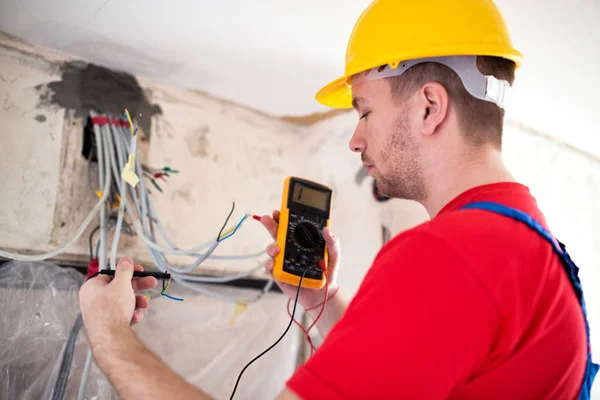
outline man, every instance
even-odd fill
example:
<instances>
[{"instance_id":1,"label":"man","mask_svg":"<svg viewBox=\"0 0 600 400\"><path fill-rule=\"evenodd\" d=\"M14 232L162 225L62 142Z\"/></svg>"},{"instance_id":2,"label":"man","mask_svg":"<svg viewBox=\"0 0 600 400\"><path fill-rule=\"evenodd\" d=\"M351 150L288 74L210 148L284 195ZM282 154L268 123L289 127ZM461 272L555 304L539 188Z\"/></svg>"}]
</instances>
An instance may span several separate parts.
<instances>
[{"instance_id":1,"label":"man","mask_svg":"<svg viewBox=\"0 0 600 400\"><path fill-rule=\"evenodd\" d=\"M397 236L382 248L349 306L337 289L336 278L339 260L339 243L327 229L324 233L330 252L330 299L317 327L326 338L316 353L291 378L278 399L466 399L574 399L584 392L584 376L595 375L594 366L586 368L587 354L586 323L577 295L554 248L526 223L486 210L461 208L473 202L491 202L522 211L547 229L545 220L528 188L515 181L502 162L501 151L504 100L522 56L514 50L500 13L490 0L377 0L361 15L349 41L346 58L346 75L321 89L316 99L332 107L355 107L360 119L350 143L351 150L358 153L384 196L420 201L432 220ZM103 276L85 284L81 291L81 306L86 329L96 360L123 398L155 398L204 399L209 397L176 375L137 341L128 324L140 321L148 301L134 295L131 282L134 265L130 259L122 260L113 281ZM324 293L304 288L298 301L314 317ZM275 238L278 212L261 220ZM156 285L150 278L132 283L134 290ZM293 286L279 284L288 296L296 294ZM267 252L274 257L279 249L271 244ZM92 309L94 303L104 307Z\"/></svg>"}]
</instances>

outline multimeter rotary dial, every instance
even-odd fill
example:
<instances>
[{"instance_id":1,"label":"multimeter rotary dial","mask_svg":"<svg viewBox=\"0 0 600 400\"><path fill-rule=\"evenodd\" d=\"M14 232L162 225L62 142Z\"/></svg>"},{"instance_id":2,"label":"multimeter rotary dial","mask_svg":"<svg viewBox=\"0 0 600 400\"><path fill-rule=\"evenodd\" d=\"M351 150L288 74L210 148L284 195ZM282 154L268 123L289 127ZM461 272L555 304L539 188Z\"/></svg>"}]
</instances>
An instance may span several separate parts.
<instances>
[{"instance_id":1,"label":"multimeter rotary dial","mask_svg":"<svg viewBox=\"0 0 600 400\"><path fill-rule=\"evenodd\" d=\"M323 238L320 229L322 228L316 223L306 219L301 219L290 225L290 239L298 248L306 252L312 252L317 250L323 244Z\"/></svg>"}]
</instances>

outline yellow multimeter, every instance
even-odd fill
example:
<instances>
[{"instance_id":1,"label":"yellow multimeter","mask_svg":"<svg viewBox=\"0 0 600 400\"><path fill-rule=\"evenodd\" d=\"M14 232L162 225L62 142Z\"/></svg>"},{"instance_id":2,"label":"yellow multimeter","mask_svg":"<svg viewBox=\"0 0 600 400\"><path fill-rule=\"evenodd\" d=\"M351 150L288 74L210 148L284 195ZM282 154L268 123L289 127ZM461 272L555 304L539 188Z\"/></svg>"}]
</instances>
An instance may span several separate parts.
<instances>
[{"instance_id":1,"label":"yellow multimeter","mask_svg":"<svg viewBox=\"0 0 600 400\"><path fill-rule=\"evenodd\" d=\"M319 261L323 260L327 266L327 250L322 231L325 226L329 227L332 195L332 190L325 186L311 181L296 177L288 177L284 182L284 186L276 241L280 251L276 257L273 272L275 279L293 285L297 286L303 273L302 287L316 289L324 288L325 280L324 273L318 265Z\"/></svg>"}]
</instances>

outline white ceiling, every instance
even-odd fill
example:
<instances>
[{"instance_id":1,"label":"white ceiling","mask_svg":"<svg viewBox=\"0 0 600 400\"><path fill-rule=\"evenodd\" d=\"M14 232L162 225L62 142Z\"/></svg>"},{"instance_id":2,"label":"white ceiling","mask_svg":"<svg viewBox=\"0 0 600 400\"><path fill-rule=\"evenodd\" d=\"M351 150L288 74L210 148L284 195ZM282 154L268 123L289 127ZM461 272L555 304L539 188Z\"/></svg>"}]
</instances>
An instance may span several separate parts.
<instances>
[{"instance_id":1,"label":"white ceiling","mask_svg":"<svg viewBox=\"0 0 600 400\"><path fill-rule=\"evenodd\" d=\"M297 115L326 110L314 100L315 91L342 73L346 43L355 21L370 0L229 0L182 0L171 2L155 0L61 0L0 0L0 29L31 41L51 46L111 67L116 67L171 85L200 89L274 115ZM600 99L600 77L597 72L600 66L600 2L593 0L498 0L497 4L505 16L515 44L525 55L525 64L517 75L515 98L509 116L600 156Z\"/></svg>"}]
</instances>

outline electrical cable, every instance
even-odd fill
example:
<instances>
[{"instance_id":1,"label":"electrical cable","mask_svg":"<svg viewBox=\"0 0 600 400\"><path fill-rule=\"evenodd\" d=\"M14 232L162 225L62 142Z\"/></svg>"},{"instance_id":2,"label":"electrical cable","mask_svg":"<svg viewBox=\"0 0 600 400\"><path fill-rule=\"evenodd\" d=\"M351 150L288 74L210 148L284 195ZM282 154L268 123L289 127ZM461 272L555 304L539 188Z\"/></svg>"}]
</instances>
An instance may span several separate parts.
<instances>
[{"instance_id":1,"label":"electrical cable","mask_svg":"<svg viewBox=\"0 0 600 400\"><path fill-rule=\"evenodd\" d=\"M94 254L97 254L98 252L94 253L93 242L93 236L96 232L100 230L100 225L99 225L94 228L94 230L90 233L89 240L89 244L90 258L94 258Z\"/></svg>"},{"instance_id":2,"label":"electrical cable","mask_svg":"<svg viewBox=\"0 0 600 400\"><path fill-rule=\"evenodd\" d=\"M221 236L222 233L230 218L235 208L235 201L234 203L233 201L231 210L224 223L219 232L217 236L217 240L220 240Z\"/></svg>"},{"instance_id":3,"label":"electrical cable","mask_svg":"<svg viewBox=\"0 0 600 400\"><path fill-rule=\"evenodd\" d=\"M116 226L111 247L110 258L110 265L113 270L116 268L116 257L121 230L125 209L127 206L127 196L125 183L125 179L121 176L120 185L120 199L121 197L119 212ZM133 125L129 126L132 134L131 138L129 154L135 155L137 142ZM120 146L117 150L120 159L123 157ZM128 113L127 114L131 125L131 120ZM111 124L111 134L113 129Z\"/></svg>"},{"instance_id":4,"label":"electrical cable","mask_svg":"<svg viewBox=\"0 0 600 400\"><path fill-rule=\"evenodd\" d=\"M220 277L212 277L200 276L189 274L183 274L173 273L173 277L178 277L189 281L193 281L205 283L226 283L245 278L251 275L255 272L263 268L264 266L260 265L247 271L235 275Z\"/></svg>"},{"instance_id":5,"label":"electrical cable","mask_svg":"<svg viewBox=\"0 0 600 400\"><path fill-rule=\"evenodd\" d=\"M229 232L226 232L223 237L220 237L219 242L223 241L228 238L234 235L240 227L245 220L247 219L248 215L249 214L245 214L236 226L236 227Z\"/></svg>"},{"instance_id":6,"label":"electrical cable","mask_svg":"<svg viewBox=\"0 0 600 400\"><path fill-rule=\"evenodd\" d=\"M162 296L166 297L172 300L179 301L183 302L185 300L182 298L174 297L168 294L164 293L163 292Z\"/></svg>"},{"instance_id":7,"label":"electrical cable","mask_svg":"<svg viewBox=\"0 0 600 400\"><path fill-rule=\"evenodd\" d=\"M72 363L76 340L83 324L82 316L79 314L70 332L63 354L57 378L51 399L54 400L61 400L63 399Z\"/></svg>"},{"instance_id":8,"label":"electrical cable","mask_svg":"<svg viewBox=\"0 0 600 400\"><path fill-rule=\"evenodd\" d=\"M0 257L14 260L31 262L36 261L42 261L55 256L63 252L75 242L83 233L102 206L103 206L107 199L110 186L110 182L107 180L104 187L102 196L81 224L79 228L67 243L49 252L35 255L27 255L8 252L0 249ZM108 174L108 164L105 167L105 173Z\"/></svg>"},{"instance_id":9,"label":"electrical cable","mask_svg":"<svg viewBox=\"0 0 600 400\"><path fill-rule=\"evenodd\" d=\"M241 378L246 369L254 362L265 354L277 345L283 338L289 330L293 322L294 318L292 317L287 327L283 333L278 340L273 343L270 347L265 350L253 359L243 368L238 377L230 398L230 400L234 398L235 393ZM293 316L295 313L302 282L307 271L309 267L307 266L301 276L299 281L292 314Z\"/></svg>"},{"instance_id":10,"label":"electrical cable","mask_svg":"<svg viewBox=\"0 0 600 400\"><path fill-rule=\"evenodd\" d=\"M313 322L308 328L306 332L309 333L311 329L315 326L322 315L326 306L328 299L328 272L327 267L324 261L322 260L319 264L323 272L325 280L325 290L324 299L322 304L321 309L317 316L314 320Z\"/></svg>"},{"instance_id":11,"label":"electrical cable","mask_svg":"<svg viewBox=\"0 0 600 400\"><path fill-rule=\"evenodd\" d=\"M85 400L85 394L87 386L87 383L91 367L93 356L92 352L90 347L87 353L81 380L78 392L77 400Z\"/></svg>"},{"instance_id":12,"label":"electrical cable","mask_svg":"<svg viewBox=\"0 0 600 400\"><path fill-rule=\"evenodd\" d=\"M293 314L290 313L289 306L292 299L288 299L286 310L291 319L292 317L296 324L302 331L305 335L311 349L311 357L312 357L316 348L313 343L310 334L311 329L316 325L318 321L321 317L325 309L328 298L328 291L327 268L323 260L323 264L319 264L319 265L323 271L325 279L325 283L324 300L320 305L321 309L311 325L307 329L299 322L294 318ZM319 306L313 307L315 308Z\"/></svg>"},{"instance_id":13,"label":"electrical cable","mask_svg":"<svg viewBox=\"0 0 600 400\"><path fill-rule=\"evenodd\" d=\"M99 258L98 273L106 267L106 233L107 229L106 216L106 207L100 208L100 237L98 243L99 247L96 251L96 257ZM98 155L102 154L104 158L98 157L99 169L104 171L104 163L109 164L107 153L103 150L108 146L108 142L95 124L94 126L94 133L96 140ZM86 357L86 359L80 382L78 393L78 400L84 400L93 356L89 347ZM108 186L106 190L110 190L111 180L110 171L99 173L99 187ZM97 273L89 277L88 280L97 275ZM91 112L92 116L96 113Z\"/></svg>"},{"instance_id":14,"label":"electrical cable","mask_svg":"<svg viewBox=\"0 0 600 400\"><path fill-rule=\"evenodd\" d=\"M293 319L295 323L301 330L304 333L311 350L311 358L316 349L310 336L310 331L314 325L320 318L324 310L326 302L323 302L322 305L321 310L319 314L313 322L313 324L306 328L299 322L294 318L293 314L290 313L289 307L291 298L290 300L289 298L286 308L289 317ZM327 296L327 286L324 294Z\"/></svg>"}]
</instances>

